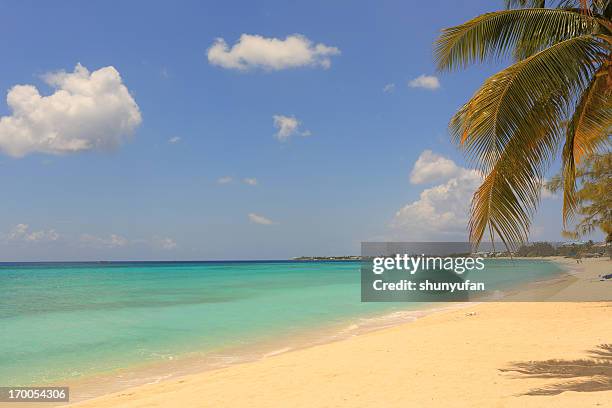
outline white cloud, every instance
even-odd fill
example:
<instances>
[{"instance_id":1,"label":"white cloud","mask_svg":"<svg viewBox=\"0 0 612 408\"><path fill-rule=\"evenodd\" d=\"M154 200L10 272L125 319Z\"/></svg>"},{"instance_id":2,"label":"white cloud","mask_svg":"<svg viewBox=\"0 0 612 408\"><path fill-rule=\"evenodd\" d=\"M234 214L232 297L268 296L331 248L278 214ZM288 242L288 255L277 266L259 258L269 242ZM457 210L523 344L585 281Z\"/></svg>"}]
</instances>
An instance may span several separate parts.
<instances>
[{"instance_id":1,"label":"white cloud","mask_svg":"<svg viewBox=\"0 0 612 408\"><path fill-rule=\"evenodd\" d=\"M175 136L168 139L168 143L173 144L179 143L181 141L181 137Z\"/></svg>"},{"instance_id":2,"label":"white cloud","mask_svg":"<svg viewBox=\"0 0 612 408\"><path fill-rule=\"evenodd\" d=\"M448 180L444 183L424 190L420 194L419 199L406 205L397 212L391 224L393 229L404 239L420 240L449 238L460 239L465 239L469 214L470 205L473 194L482 181L482 176L475 170L462 169L460 174Z\"/></svg>"},{"instance_id":3,"label":"white cloud","mask_svg":"<svg viewBox=\"0 0 612 408\"><path fill-rule=\"evenodd\" d=\"M20 223L14 226L8 233L0 234L0 243L8 244L13 243L41 243L59 241L70 247L88 247L98 249L111 249L142 245L149 248L156 249L171 250L177 248L177 244L174 239L167 237L153 236L152 238L140 239L129 239L121 235L115 234L110 234L106 236L95 235L86 233L76 236L60 234L54 229L31 231L29 224Z\"/></svg>"},{"instance_id":4,"label":"white cloud","mask_svg":"<svg viewBox=\"0 0 612 408\"><path fill-rule=\"evenodd\" d=\"M243 181L244 183L252 186L256 186L258 183L258 182L256 178L244 178Z\"/></svg>"},{"instance_id":5,"label":"white cloud","mask_svg":"<svg viewBox=\"0 0 612 408\"><path fill-rule=\"evenodd\" d=\"M126 238L116 234L111 234L107 237L100 237L90 234L82 234L80 238L80 242L88 246L100 248L112 248L123 247L129 244L131 242Z\"/></svg>"},{"instance_id":6,"label":"white cloud","mask_svg":"<svg viewBox=\"0 0 612 408\"><path fill-rule=\"evenodd\" d=\"M424 150L415 163L410 175L410 182L414 184L420 184L438 181L442 179L448 179L459 174L463 169L456 165L453 161L442 156L434 153L430 150Z\"/></svg>"},{"instance_id":7,"label":"white cloud","mask_svg":"<svg viewBox=\"0 0 612 408\"><path fill-rule=\"evenodd\" d=\"M478 170L464 168L459 166L451 160L426 149L416 161L411 173L410 181L414 184L418 184L436 181L442 183L429 188L424 189L417 200L407 204L398 211L391 223L393 239L404 240L452 239L459 240L466 239L470 206L473 194L482 182L483 178Z\"/></svg>"},{"instance_id":8,"label":"white cloud","mask_svg":"<svg viewBox=\"0 0 612 408\"><path fill-rule=\"evenodd\" d=\"M271 225L275 223L271 220L261 215L260 215L253 213L249 213L248 216L249 220L253 223L264 225Z\"/></svg>"},{"instance_id":9,"label":"white cloud","mask_svg":"<svg viewBox=\"0 0 612 408\"><path fill-rule=\"evenodd\" d=\"M13 114L0 118L0 150L11 156L20 157L36 152L51 154L59 154L72 153L89 150L106 150L115 148L131 137L135 129L141 122L141 115L138 107L122 80L118 71L112 66L105 67L90 73L84 66L77 64L72 74L62 71L44 75L45 82L54 88L55 92L48 96L42 96L36 87L29 85L17 85L11 88L7 95L7 103Z\"/></svg>"},{"instance_id":10,"label":"white cloud","mask_svg":"<svg viewBox=\"0 0 612 408\"><path fill-rule=\"evenodd\" d=\"M28 224L21 223L14 226L5 237L7 241L18 242L47 242L59 240L60 236L54 229L34 231L30 231L30 228Z\"/></svg>"},{"instance_id":11,"label":"white cloud","mask_svg":"<svg viewBox=\"0 0 612 408\"><path fill-rule=\"evenodd\" d=\"M340 50L335 47L328 46L321 43L315 45L306 37L298 34L287 36L284 40L276 38L268 38L258 35L242 34L238 42L230 48L223 38L218 38L208 50L208 63L230 69L245 70L260 68L267 70L278 70L306 66L329 68L331 64L331 56L340 54Z\"/></svg>"},{"instance_id":12,"label":"white cloud","mask_svg":"<svg viewBox=\"0 0 612 408\"><path fill-rule=\"evenodd\" d=\"M413 79L408 82L408 86L412 88L422 88L430 90L434 90L440 88L440 82L436 76L425 75L421 75Z\"/></svg>"},{"instance_id":13,"label":"white cloud","mask_svg":"<svg viewBox=\"0 0 612 408\"><path fill-rule=\"evenodd\" d=\"M98 236L90 234L82 234L79 239L80 244L90 247L100 249L109 249L120 248L128 246L134 246L143 245L147 247L155 249L170 250L177 248L177 243L171 238L167 237L153 236L152 238L140 239L129 239L117 234L111 234L107 236Z\"/></svg>"},{"instance_id":14,"label":"white cloud","mask_svg":"<svg viewBox=\"0 0 612 408\"><path fill-rule=\"evenodd\" d=\"M233 180L234 179L230 176L224 176L217 179L217 183L220 184L227 184L232 182Z\"/></svg>"},{"instance_id":15,"label":"white cloud","mask_svg":"<svg viewBox=\"0 0 612 408\"><path fill-rule=\"evenodd\" d=\"M483 181L482 173L474 169L470 169L459 166L453 161L426 149L416 161L411 174L410 181L414 184L418 184L436 181L442 183L425 189L419 194L419 199L407 204L398 211L391 223L394 240L408 240L449 239L460 240L467 239L467 228L471 203L473 194ZM555 197L543 188L542 193L542 198L553 198Z\"/></svg>"},{"instance_id":16,"label":"white cloud","mask_svg":"<svg viewBox=\"0 0 612 408\"><path fill-rule=\"evenodd\" d=\"M274 134L275 138L282 142L286 141L292 136L298 134L305 137L311 136L313 134L308 130L300 131L301 122L294 116L277 115L273 115L274 126L277 128L277 133Z\"/></svg>"},{"instance_id":17,"label":"white cloud","mask_svg":"<svg viewBox=\"0 0 612 408\"><path fill-rule=\"evenodd\" d=\"M395 84L393 83L387 83L383 88L383 92L388 93L394 92L395 88Z\"/></svg>"}]
</instances>

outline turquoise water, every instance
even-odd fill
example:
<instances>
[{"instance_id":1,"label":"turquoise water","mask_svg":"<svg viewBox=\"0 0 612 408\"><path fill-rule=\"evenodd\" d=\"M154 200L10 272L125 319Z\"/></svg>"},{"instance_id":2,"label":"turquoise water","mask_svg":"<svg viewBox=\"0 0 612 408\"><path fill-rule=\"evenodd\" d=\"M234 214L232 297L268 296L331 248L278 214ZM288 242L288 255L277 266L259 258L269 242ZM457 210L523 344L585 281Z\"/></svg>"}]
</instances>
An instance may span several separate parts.
<instances>
[{"instance_id":1,"label":"turquoise water","mask_svg":"<svg viewBox=\"0 0 612 408\"><path fill-rule=\"evenodd\" d=\"M356 262L275 262L256 262L34 264L0 264L0 385L16 385L41 384L103 372L140 363L161 361L184 353L209 351L242 346L325 325L345 322L349 319L416 305L360 302L360 264ZM560 272L559 266L547 262L495 260L487 263L487 274L495 274L500 287L547 277Z\"/></svg>"}]
</instances>

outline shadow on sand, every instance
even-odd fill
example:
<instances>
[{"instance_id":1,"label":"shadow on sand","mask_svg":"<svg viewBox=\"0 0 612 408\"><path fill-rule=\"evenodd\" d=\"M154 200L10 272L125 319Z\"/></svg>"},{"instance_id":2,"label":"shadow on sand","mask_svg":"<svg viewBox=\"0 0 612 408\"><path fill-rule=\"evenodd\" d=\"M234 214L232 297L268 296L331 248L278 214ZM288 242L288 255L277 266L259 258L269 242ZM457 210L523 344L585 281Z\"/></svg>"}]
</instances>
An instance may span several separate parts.
<instances>
[{"instance_id":1,"label":"shadow on sand","mask_svg":"<svg viewBox=\"0 0 612 408\"><path fill-rule=\"evenodd\" d=\"M520 378L540 378L563 379L567 380L555 384L530 390L522 395L555 395L567 391L585 392L608 391L612 390L612 344L597 345L594 350L589 350L589 359L567 360L558 359L542 361L534 361L513 363L510 368L499 370L503 372L511 372L521 374Z\"/></svg>"}]
</instances>

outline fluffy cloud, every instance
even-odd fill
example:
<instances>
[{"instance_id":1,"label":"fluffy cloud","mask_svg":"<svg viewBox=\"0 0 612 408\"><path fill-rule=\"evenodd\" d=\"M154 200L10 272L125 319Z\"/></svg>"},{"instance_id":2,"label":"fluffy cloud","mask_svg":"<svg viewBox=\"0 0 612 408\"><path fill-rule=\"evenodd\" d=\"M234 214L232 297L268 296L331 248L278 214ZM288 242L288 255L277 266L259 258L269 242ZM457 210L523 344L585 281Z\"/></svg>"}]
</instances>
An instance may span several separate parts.
<instances>
[{"instance_id":1,"label":"fluffy cloud","mask_svg":"<svg viewBox=\"0 0 612 408\"><path fill-rule=\"evenodd\" d=\"M244 178L243 181L246 184L251 186L255 186L259 183L258 182L256 178Z\"/></svg>"},{"instance_id":2,"label":"fluffy cloud","mask_svg":"<svg viewBox=\"0 0 612 408\"><path fill-rule=\"evenodd\" d=\"M407 204L398 211L392 221L393 239L400 240L412 240L416 241L446 239L462 240L467 238L467 228L472 197L474 193L483 181L483 174L479 171L459 166L453 161L426 149L418 158L411 172L410 181L414 184L437 182L442 183L425 189L419 194L419 199ZM542 188L541 198L555 198L551 193Z\"/></svg>"},{"instance_id":3,"label":"fluffy cloud","mask_svg":"<svg viewBox=\"0 0 612 408\"><path fill-rule=\"evenodd\" d=\"M47 242L54 241L58 240L60 236L55 230L51 229L47 230L31 231L29 225L21 223L14 226L5 237L7 241L16 242Z\"/></svg>"},{"instance_id":4,"label":"fluffy cloud","mask_svg":"<svg viewBox=\"0 0 612 408\"><path fill-rule=\"evenodd\" d=\"M424 150L415 163L410 175L410 182L414 184L419 184L432 182L444 179L448 179L459 174L463 169L456 165L453 161L442 156L434 153L430 150Z\"/></svg>"},{"instance_id":5,"label":"fluffy cloud","mask_svg":"<svg viewBox=\"0 0 612 408\"><path fill-rule=\"evenodd\" d=\"M408 203L397 212L391 223L394 239L416 240L415 241L447 239L460 240L466 239L468 219L471 201L473 194L483 181L482 174L478 171L461 167L451 160L426 149L416 161L411 172L410 179L411 183L416 184L435 182L442 183L425 189L420 194L418 200Z\"/></svg>"},{"instance_id":6,"label":"fluffy cloud","mask_svg":"<svg viewBox=\"0 0 612 408\"><path fill-rule=\"evenodd\" d=\"M26 244L59 242L72 248L85 247L97 249L113 249L137 246L142 246L153 249L172 250L179 247L173 238L154 235L153 237L141 239L129 239L121 235L115 234L111 234L104 236L85 233L76 236L68 234L61 234L53 229L32 231L29 225L24 223L20 223L11 228L7 233L0 233L0 244Z\"/></svg>"},{"instance_id":7,"label":"fluffy cloud","mask_svg":"<svg viewBox=\"0 0 612 408\"><path fill-rule=\"evenodd\" d=\"M298 134L302 136L311 136L312 133L308 130L300 131L301 122L294 116L273 115L274 126L276 127L277 131L274 136L280 141L283 142L287 141L291 136Z\"/></svg>"},{"instance_id":8,"label":"fluffy cloud","mask_svg":"<svg viewBox=\"0 0 612 408\"><path fill-rule=\"evenodd\" d=\"M261 215L260 215L253 213L249 213L248 216L250 222L263 225L271 225L275 223L271 220Z\"/></svg>"},{"instance_id":9,"label":"fluffy cloud","mask_svg":"<svg viewBox=\"0 0 612 408\"><path fill-rule=\"evenodd\" d=\"M437 90L440 86L440 82L436 76L421 75L413 79L408 82L408 86L412 88L421 88L431 90Z\"/></svg>"},{"instance_id":10,"label":"fluffy cloud","mask_svg":"<svg viewBox=\"0 0 612 408\"><path fill-rule=\"evenodd\" d=\"M293 116L273 115L274 125L278 130L275 136L279 141L286 141L289 137L297 132L300 122Z\"/></svg>"},{"instance_id":11,"label":"fluffy cloud","mask_svg":"<svg viewBox=\"0 0 612 408\"><path fill-rule=\"evenodd\" d=\"M232 182L233 180L234 179L230 176L224 176L217 179L217 183L220 184L227 184Z\"/></svg>"},{"instance_id":12,"label":"fluffy cloud","mask_svg":"<svg viewBox=\"0 0 612 408\"><path fill-rule=\"evenodd\" d=\"M328 46L321 43L314 44L304 36L298 34L287 36L284 40L275 38L266 38L259 35L242 34L238 42L230 48L223 38L218 38L208 50L208 63L230 69L245 70L259 68L266 70L278 70L306 66L329 68L331 64L331 56L340 54L340 50L335 47Z\"/></svg>"},{"instance_id":13,"label":"fluffy cloud","mask_svg":"<svg viewBox=\"0 0 612 408\"><path fill-rule=\"evenodd\" d=\"M462 168L457 175L449 179L442 184L423 190L420 194L419 199L406 205L397 212L392 222L393 229L403 237L414 240L441 239L446 237L454 239L464 239L466 231L471 200L474 192L482 182L482 177L479 172Z\"/></svg>"},{"instance_id":14,"label":"fluffy cloud","mask_svg":"<svg viewBox=\"0 0 612 408\"><path fill-rule=\"evenodd\" d=\"M394 91L395 89L395 84L393 83L387 83L383 88L383 92L386 93L390 93Z\"/></svg>"},{"instance_id":15,"label":"fluffy cloud","mask_svg":"<svg viewBox=\"0 0 612 408\"><path fill-rule=\"evenodd\" d=\"M29 85L17 85L10 89L7 96L7 103L13 114L0 118L0 150L11 156L20 157L36 152L55 154L73 153L88 150L104 150L116 148L133 134L134 130L142 122L138 106L123 83L118 71L112 66L105 67L91 73L79 63L73 73L58 72L45 75L44 80L56 90L50 96L42 96L35 86Z\"/></svg>"},{"instance_id":16,"label":"fluffy cloud","mask_svg":"<svg viewBox=\"0 0 612 408\"><path fill-rule=\"evenodd\" d=\"M179 143L181 140L181 138L177 136L175 136L168 139L168 143L173 144Z\"/></svg>"}]
</instances>

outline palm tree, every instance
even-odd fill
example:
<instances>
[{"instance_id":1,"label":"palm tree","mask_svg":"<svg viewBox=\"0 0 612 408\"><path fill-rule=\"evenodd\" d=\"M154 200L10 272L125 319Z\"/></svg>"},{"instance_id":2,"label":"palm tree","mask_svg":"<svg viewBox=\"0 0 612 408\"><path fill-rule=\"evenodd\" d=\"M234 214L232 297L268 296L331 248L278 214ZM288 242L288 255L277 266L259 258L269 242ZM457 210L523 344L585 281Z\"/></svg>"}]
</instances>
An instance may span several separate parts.
<instances>
[{"instance_id":1,"label":"palm tree","mask_svg":"<svg viewBox=\"0 0 612 408\"><path fill-rule=\"evenodd\" d=\"M610 132L612 124L612 0L556 0L553 7L546 7L545 0L507 0L505 10L483 14L458 26L444 29L434 46L439 71L450 71L470 64L512 56L513 64L487 79L466 104L461 107L451 120L449 127L452 138L465 152L468 157L483 173L484 181L473 196L469 228L471 241L477 246L488 230L492 241L497 236L508 246L515 247L527 240L531 219L539 203L543 177L550 165L561 151L563 187L563 213L564 227L576 211L576 169L581 160L610 147Z\"/></svg>"}]
</instances>

